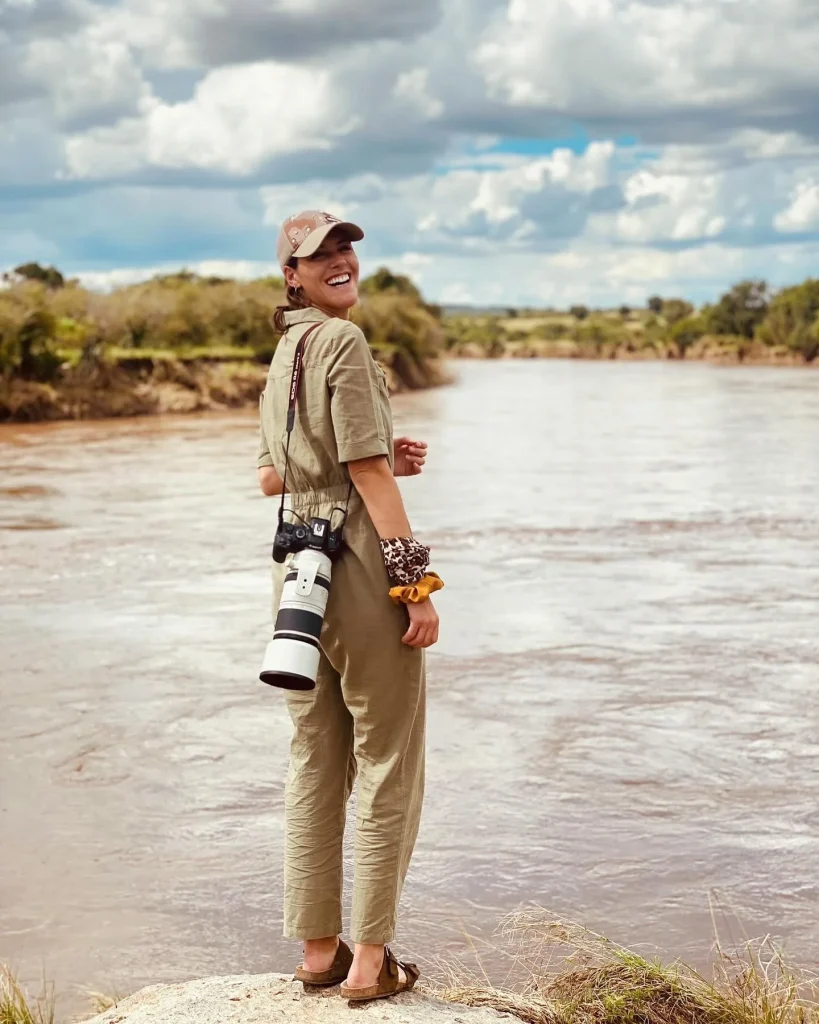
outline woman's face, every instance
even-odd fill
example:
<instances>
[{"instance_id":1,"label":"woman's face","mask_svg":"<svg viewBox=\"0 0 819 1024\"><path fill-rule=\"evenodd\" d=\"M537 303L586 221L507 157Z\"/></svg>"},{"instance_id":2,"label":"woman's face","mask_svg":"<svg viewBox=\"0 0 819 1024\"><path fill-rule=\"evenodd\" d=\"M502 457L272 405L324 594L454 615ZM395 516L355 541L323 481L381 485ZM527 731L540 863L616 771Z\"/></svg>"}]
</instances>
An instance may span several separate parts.
<instances>
[{"instance_id":1,"label":"woman's face","mask_svg":"<svg viewBox=\"0 0 819 1024\"><path fill-rule=\"evenodd\" d=\"M289 286L302 288L306 299L312 305L332 314L345 316L358 300L359 263L351 242L342 235L331 232L313 256L298 258L296 268L285 267L285 276Z\"/></svg>"}]
</instances>

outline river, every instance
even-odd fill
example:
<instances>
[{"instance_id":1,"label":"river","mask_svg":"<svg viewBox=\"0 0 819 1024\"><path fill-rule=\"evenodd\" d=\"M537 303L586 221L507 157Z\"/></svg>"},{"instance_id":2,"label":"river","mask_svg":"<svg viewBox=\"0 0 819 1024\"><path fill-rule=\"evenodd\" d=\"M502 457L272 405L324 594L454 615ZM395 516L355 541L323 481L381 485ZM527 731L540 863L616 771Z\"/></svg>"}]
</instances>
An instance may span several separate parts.
<instances>
[{"instance_id":1,"label":"river","mask_svg":"<svg viewBox=\"0 0 819 1024\"><path fill-rule=\"evenodd\" d=\"M395 398L396 427L431 444L424 477L401 483L416 532L434 546L434 565L448 585L438 599L443 638L429 657L430 708L428 786L423 824L405 894L398 946L427 967L437 955L477 955L500 978L491 933L504 913L534 902L625 942L705 962L713 936L709 900L716 899L735 935L773 933L796 959L814 959L819 941L819 376L811 371L668 364L521 361L458 364L456 386ZM299 950L280 937L283 785L290 727L280 694L258 682L257 671L269 629L268 577L275 505L255 488L255 416L246 414L0 427L0 746L0 954L34 982L45 971L70 1004L81 1003L80 986L128 992L145 983L209 974L289 970Z\"/></svg>"}]
</instances>

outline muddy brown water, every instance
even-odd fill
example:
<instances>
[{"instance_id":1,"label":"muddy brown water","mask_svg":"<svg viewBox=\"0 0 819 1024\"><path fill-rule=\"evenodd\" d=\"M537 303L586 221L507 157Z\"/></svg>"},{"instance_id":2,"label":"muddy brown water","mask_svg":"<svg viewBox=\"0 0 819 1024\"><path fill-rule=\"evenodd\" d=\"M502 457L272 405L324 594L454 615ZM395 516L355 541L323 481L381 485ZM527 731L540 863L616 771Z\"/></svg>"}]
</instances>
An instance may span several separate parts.
<instances>
[{"instance_id":1,"label":"muddy brown water","mask_svg":"<svg viewBox=\"0 0 819 1024\"><path fill-rule=\"evenodd\" d=\"M431 443L424 477L402 484L416 531L431 542L448 589L439 597L443 639L430 657L429 779L423 825L404 899L399 945L427 965L437 954L460 955L473 943L494 979L502 981L504 958L492 951L492 931L503 913L534 902L627 942L704 962L713 936L708 897L718 899L736 935L774 933L796 959L815 963L819 942L819 375L803 370L567 362L460 363L457 386L395 399L396 426ZM44 970L71 1005L83 985L126 992L151 981L290 968L299 951L281 938L282 793L290 729L281 698L255 677L269 629L268 570L275 507L254 491L255 417L236 415L0 428L0 746L0 954L33 980Z\"/></svg>"}]
</instances>

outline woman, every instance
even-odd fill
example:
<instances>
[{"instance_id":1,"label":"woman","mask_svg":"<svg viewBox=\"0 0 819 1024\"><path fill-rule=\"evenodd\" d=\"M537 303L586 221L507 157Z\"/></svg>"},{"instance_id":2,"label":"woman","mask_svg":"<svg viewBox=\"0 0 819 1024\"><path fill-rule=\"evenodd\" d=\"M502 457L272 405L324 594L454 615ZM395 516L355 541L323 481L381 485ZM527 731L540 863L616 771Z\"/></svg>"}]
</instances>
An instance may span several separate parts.
<instances>
[{"instance_id":1,"label":"woman","mask_svg":"<svg viewBox=\"0 0 819 1024\"><path fill-rule=\"evenodd\" d=\"M393 937L397 906L417 833L424 787L425 680L424 649L438 641L438 617L428 595L443 585L428 569L429 550L413 538L395 476L419 474L424 464L427 445L404 437L394 442L386 381L361 332L348 318L358 298L359 264L351 243L363 239L362 229L324 213L309 210L284 221L276 251L286 279L288 306L279 308L273 322L283 335L273 359L261 406L260 487L265 495L282 495L285 458L285 425L296 344L306 337L294 428L290 443L286 481L292 510L304 518L328 518L351 497L344 532L345 551L336 562L321 639L322 657L315 690L286 693L294 728L286 793L285 936L303 940L304 957L295 977L309 984L328 985L344 982L341 993L350 1000L380 999L413 987L419 975L415 965L396 962L387 946ZM352 935L354 954L341 939L342 849L346 804L356 775L358 784ZM275 606L281 595L282 573L276 572Z\"/></svg>"}]
</instances>

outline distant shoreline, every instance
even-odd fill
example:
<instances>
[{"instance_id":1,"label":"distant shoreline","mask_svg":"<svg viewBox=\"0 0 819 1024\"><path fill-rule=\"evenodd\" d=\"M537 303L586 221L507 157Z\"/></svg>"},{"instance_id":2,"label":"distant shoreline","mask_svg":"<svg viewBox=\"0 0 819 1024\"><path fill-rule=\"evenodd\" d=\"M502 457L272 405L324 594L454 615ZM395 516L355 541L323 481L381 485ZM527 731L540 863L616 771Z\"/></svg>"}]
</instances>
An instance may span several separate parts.
<instances>
[{"instance_id":1,"label":"distant shoreline","mask_svg":"<svg viewBox=\"0 0 819 1024\"><path fill-rule=\"evenodd\" d=\"M621 345L596 345L568 340L549 341L545 340L505 341L491 347L477 343L466 343L454 346L447 354L452 360L499 360L522 359L654 362L703 363L719 366L741 366L819 368L819 360L808 361L792 350L750 345L747 350L715 344L698 346L681 355L673 346L631 348Z\"/></svg>"}]
</instances>

